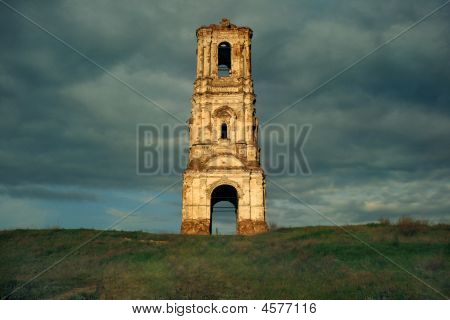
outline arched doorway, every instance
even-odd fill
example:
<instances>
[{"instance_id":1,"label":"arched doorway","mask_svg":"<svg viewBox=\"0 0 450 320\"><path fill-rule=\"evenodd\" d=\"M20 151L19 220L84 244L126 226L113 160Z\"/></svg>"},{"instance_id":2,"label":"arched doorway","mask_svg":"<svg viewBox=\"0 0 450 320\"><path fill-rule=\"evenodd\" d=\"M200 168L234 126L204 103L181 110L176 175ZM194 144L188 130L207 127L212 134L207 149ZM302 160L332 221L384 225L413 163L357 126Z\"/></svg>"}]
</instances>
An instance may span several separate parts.
<instances>
[{"instance_id":1,"label":"arched doorway","mask_svg":"<svg viewBox=\"0 0 450 320\"><path fill-rule=\"evenodd\" d=\"M236 234L236 230L238 207L238 194L236 189L232 186L224 184L216 187L211 194L211 201L210 205L211 211L211 216L210 233L213 234L219 233L220 234Z\"/></svg>"}]
</instances>

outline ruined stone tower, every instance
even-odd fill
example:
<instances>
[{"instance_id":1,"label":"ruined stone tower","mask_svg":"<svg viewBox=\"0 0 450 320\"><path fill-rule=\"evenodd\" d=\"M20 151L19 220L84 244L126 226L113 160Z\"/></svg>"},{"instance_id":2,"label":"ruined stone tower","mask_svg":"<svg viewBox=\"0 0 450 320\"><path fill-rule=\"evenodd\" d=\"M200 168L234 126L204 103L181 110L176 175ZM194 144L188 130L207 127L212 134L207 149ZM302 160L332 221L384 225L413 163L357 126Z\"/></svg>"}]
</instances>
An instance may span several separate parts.
<instances>
[{"instance_id":1,"label":"ruined stone tower","mask_svg":"<svg viewBox=\"0 0 450 320\"><path fill-rule=\"evenodd\" d=\"M238 27L225 18L220 23L197 28L197 69L193 95L191 116L189 120L190 140L189 164L184 173L182 217L181 233L186 234L210 234L213 205L224 200L231 202L235 208L237 233L248 235L268 231L265 219L265 176L260 164L260 152L258 144L258 120L255 115L255 98L251 73L251 46L252 30L247 27Z\"/></svg>"}]
</instances>

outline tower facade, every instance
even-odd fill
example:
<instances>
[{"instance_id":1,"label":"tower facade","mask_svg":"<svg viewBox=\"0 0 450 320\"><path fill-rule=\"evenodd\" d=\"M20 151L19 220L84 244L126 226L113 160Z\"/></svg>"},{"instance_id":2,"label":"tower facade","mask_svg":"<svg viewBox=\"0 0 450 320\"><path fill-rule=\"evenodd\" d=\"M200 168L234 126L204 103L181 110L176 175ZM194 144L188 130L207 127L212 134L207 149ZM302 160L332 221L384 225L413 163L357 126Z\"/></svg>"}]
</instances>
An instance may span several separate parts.
<instances>
[{"instance_id":1,"label":"tower facade","mask_svg":"<svg viewBox=\"0 0 450 320\"><path fill-rule=\"evenodd\" d=\"M197 66L192 99L192 109L189 121L190 141L189 162L183 177L182 219L181 232L185 234L210 234L213 209L214 205L221 201L230 201L235 209L237 234L251 235L267 231L265 204L265 176L260 164L260 151L258 143L258 120L255 115L255 97L251 72L251 46L252 30L247 27L239 27L230 23L226 18L219 23L198 28L196 32L197 40Z\"/></svg>"}]
</instances>

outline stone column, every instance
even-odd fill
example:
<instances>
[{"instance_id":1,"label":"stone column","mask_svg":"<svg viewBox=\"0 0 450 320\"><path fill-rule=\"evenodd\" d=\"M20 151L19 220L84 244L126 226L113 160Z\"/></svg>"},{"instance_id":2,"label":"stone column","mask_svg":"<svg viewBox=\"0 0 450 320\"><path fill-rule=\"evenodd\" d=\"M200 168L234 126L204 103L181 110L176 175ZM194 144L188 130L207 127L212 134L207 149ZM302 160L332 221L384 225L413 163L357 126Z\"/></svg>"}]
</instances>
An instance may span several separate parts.
<instances>
[{"instance_id":1,"label":"stone column","mask_svg":"<svg viewBox=\"0 0 450 320\"><path fill-rule=\"evenodd\" d=\"M255 131L253 133L254 137L253 140L254 138L254 143L257 148L259 144L258 138L259 132L258 133L259 129L259 123L258 118L255 117Z\"/></svg>"},{"instance_id":2,"label":"stone column","mask_svg":"<svg viewBox=\"0 0 450 320\"><path fill-rule=\"evenodd\" d=\"M206 77L210 77L211 75L211 40L207 38L206 42L204 63L204 76Z\"/></svg>"},{"instance_id":3,"label":"stone column","mask_svg":"<svg viewBox=\"0 0 450 320\"><path fill-rule=\"evenodd\" d=\"M236 141L236 122L234 117L231 117L230 119L230 123L228 131L228 138L229 138L231 143L234 144Z\"/></svg>"},{"instance_id":4,"label":"stone column","mask_svg":"<svg viewBox=\"0 0 450 320\"><path fill-rule=\"evenodd\" d=\"M253 121L253 113L252 106L246 103L244 103L244 107L245 127L245 140L248 145L250 144L254 144L252 131Z\"/></svg>"},{"instance_id":5,"label":"stone column","mask_svg":"<svg viewBox=\"0 0 450 320\"><path fill-rule=\"evenodd\" d=\"M199 78L203 76L204 55L204 51L203 38L199 38L198 42L197 51L197 78Z\"/></svg>"},{"instance_id":6,"label":"stone column","mask_svg":"<svg viewBox=\"0 0 450 320\"><path fill-rule=\"evenodd\" d=\"M237 113L236 126L236 140L238 143L245 142L245 136L244 132L245 126L244 105L244 104L243 103L240 109Z\"/></svg>"},{"instance_id":7,"label":"stone column","mask_svg":"<svg viewBox=\"0 0 450 320\"><path fill-rule=\"evenodd\" d=\"M205 125L204 138L204 142L207 143L211 142L211 132L212 128L211 121L211 113L208 109L209 107L207 104L204 109L205 119Z\"/></svg>"},{"instance_id":8,"label":"stone column","mask_svg":"<svg viewBox=\"0 0 450 320\"><path fill-rule=\"evenodd\" d=\"M217 40L213 40L211 43L211 74L213 78L217 78L218 74L218 47Z\"/></svg>"},{"instance_id":9,"label":"stone column","mask_svg":"<svg viewBox=\"0 0 450 320\"><path fill-rule=\"evenodd\" d=\"M199 132L198 127L199 129L198 118L198 111L197 106L193 106L193 111L191 116L192 120L192 124L190 125L191 129L191 134L192 136L191 141L196 144L199 143Z\"/></svg>"},{"instance_id":10,"label":"stone column","mask_svg":"<svg viewBox=\"0 0 450 320\"><path fill-rule=\"evenodd\" d=\"M239 57L239 74L241 77L245 77L244 66L244 44L240 43Z\"/></svg>"},{"instance_id":11,"label":"stone column","mask_svg":"<svg viewBox=\"0 0 450 320\"><path fill-rule=\"evenodd\" d=\"M248 41L246 41L246 42L244 45L244 77L250 77L251 73L251 69L250 64L251 63L250 58L250 45Z\"/></svg>"}]
</instances>

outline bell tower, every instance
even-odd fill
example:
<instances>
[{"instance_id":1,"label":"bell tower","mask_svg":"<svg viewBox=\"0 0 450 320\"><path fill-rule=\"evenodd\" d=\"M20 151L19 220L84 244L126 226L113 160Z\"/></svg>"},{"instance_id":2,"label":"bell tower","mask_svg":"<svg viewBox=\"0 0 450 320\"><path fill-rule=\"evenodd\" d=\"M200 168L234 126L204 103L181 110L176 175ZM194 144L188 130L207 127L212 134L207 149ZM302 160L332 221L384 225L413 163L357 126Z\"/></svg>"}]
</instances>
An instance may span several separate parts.
<instances>
[{"instance_id":1,"label":"bell tower","mask_svg":"<svg viewBox=\"0 0 450 320\"><path fill-rule=\"evenodd\" d=\"M219 23L199 27L196 32L197 40L197 65L192 104L191 116L188 122L190 135L189 163L183 177L182 219L181 232L185 234L211 234L211 222L214 205L221 201L229 201L234 206L237 234L251 235L268 231L265 213L265 176L260 164L260 152L258 142L258 120L255 115L255 98L251 73L251 46L252 30L247 27L239 27L233 24L226 18Z\"/></svg>"}]
</instances>

